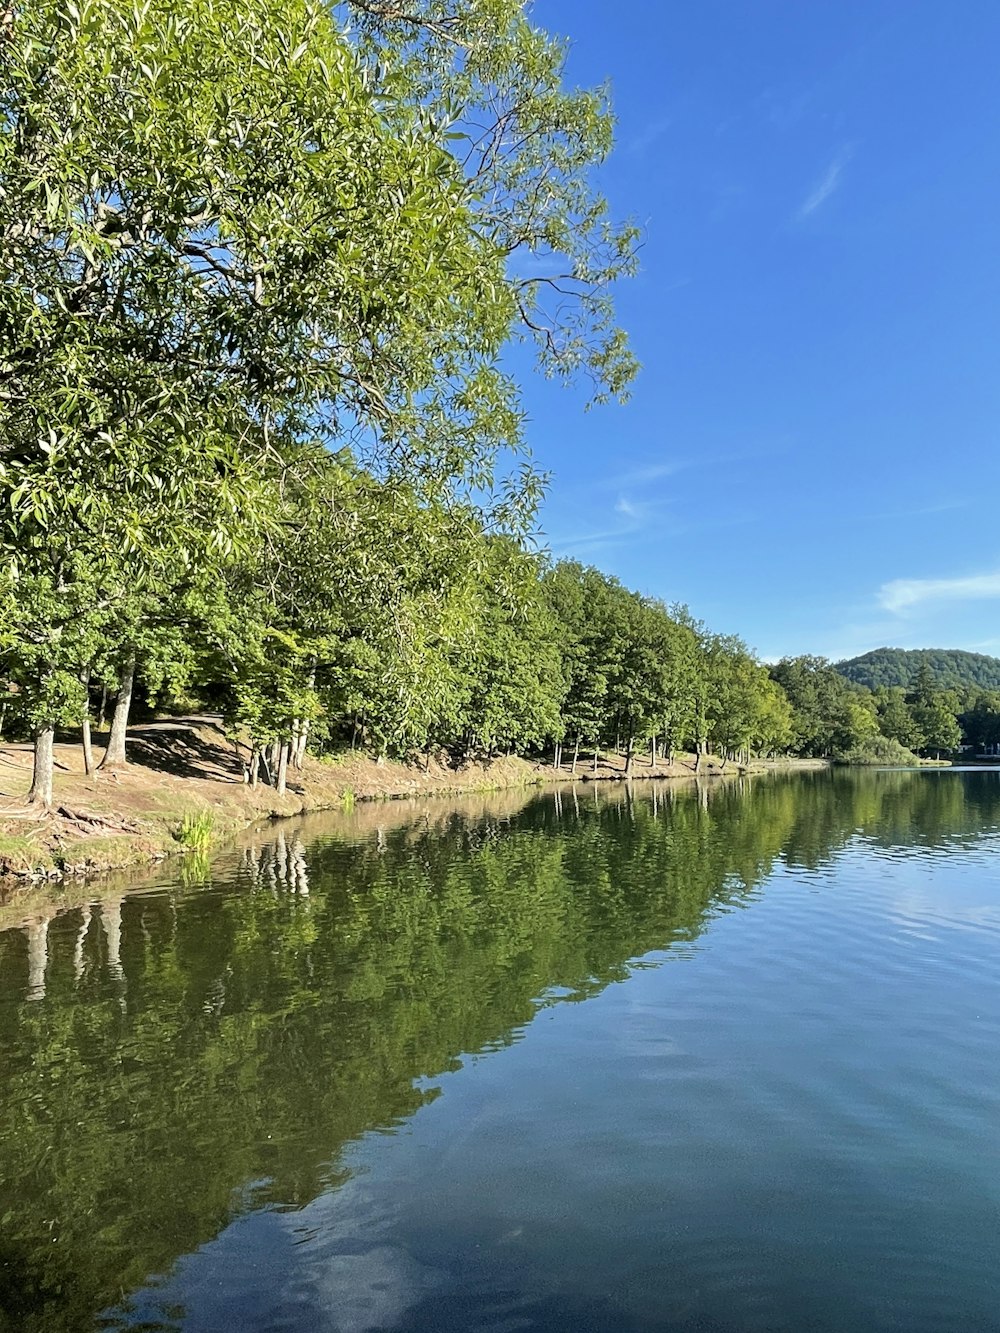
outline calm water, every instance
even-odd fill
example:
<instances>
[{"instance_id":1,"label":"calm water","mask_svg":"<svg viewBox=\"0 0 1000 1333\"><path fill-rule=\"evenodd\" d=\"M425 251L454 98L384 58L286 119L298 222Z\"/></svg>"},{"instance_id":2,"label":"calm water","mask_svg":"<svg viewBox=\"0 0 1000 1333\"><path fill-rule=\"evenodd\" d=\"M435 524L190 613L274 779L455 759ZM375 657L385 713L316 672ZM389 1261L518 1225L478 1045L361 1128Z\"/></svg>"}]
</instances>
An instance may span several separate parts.
<instances>
[{"instance_id":1,"label":"calm water","mask_svg":"<svg viewBox=\"0 0 1000 1333\"><path fill-rule=\"evenodd\" d=\"M467 808L389 805L271 830L207 864L176 865L137 894L101 886L83 907L16 909L0 945L0 1329L75 1329L344 1331L617 1331L1000 1330L1000 772L807 774L672 792L591 788L531 798L507 795Z\"/></svg>"}]
</instances>

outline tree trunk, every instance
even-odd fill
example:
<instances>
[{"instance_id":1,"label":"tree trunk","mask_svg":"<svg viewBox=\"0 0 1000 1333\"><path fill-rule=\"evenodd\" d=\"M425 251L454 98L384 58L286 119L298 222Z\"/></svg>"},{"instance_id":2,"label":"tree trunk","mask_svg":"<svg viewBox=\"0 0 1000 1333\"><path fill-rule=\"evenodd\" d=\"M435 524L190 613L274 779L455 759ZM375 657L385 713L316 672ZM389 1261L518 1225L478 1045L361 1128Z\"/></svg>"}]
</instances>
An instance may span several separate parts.
<instances>
[{"instance_id":1,"label":"tree trunk","mask_svg":"<svg viewBox=\"0 0 1000 1333\"><path fill-rule=\"evenodd\" d=\"M82 743L85 773L88 777L94 773L94 765L91 735L90 704L89 687L91 669L88 665L81 674L81 679L85 692L82 717Z\"/></svg>"},{"instance_id":2,"label":"tree trunk","mask_svg":"<svg viewBox=\"0 0 1000 1333\"><path fill-rule=\"evenodd\" d=\"M575 740L572 764L572 775L575 776L577 771L580 743L580 737L578 733Z\"/></svg>"},{"instance_id":3,"label":"tree trunk","mask_svg":"<svg viewBox=\"0 0 1000 1333\"><path fill-rule=\"evenodd\" d=\"M293 765L297 770L301 770L303 766L308 738L310 724L308 720L305 720L300 723L300 728L293 758Z\"/></svg>"},{"instance_id":4,"label":"tree trunk","mask_svg":"<svg viewBox=\"0 0 1000 1333\"><path fill-rule=\"evenodd\" d=\"M54 758L53 750L54 742L54 728L49 724L42 724L35 729L34 738L33 769L32 783L27 799L29 804L40 806L48 810L52 804L52 793Z\"/></svg>"},{"instance_id":5,"label":"tree trunk","mask_svg":"<svg viewBox=\"0 0 1000 1333\"><path fill-rule=\"evenodd\" d=\"M310 725L308 719L300 721L298 733L292 754L292 761L295 768L300 771L303 766ZM317 659L315 655L311 658L309 675L307 679L307 688L311 691L315 688L317 665Z\"/></svg>"},{"instance_id":6,"label":"tree trunk","mask_svg":"<svg viewBox=\"0 0 1000 1333\"><path fill-rule=\"evenodd\" d=\"M285 796L287 788L287 775L290 746L286 741L279 744L279 752L276 791L279 796Z\"/></svg>"},{"instance_id":7,"label":"tree trunk","mask_svg":"<svg viewBox=\"0 0 1000 1333\"><path fill-rule=\"evenodd\" d=\"M269 748L268 761L268 765L271 776L270 781L274 783L277 775L281 757L282 741L276 740L271 743Z\"/></svg>"},{"instance_id":8,"label":"tree trunk","mask_svg":"<svg viewBox=\"0 0 1000 1333\"><path fill-rule=\"evenodd\" d=\"M106 683L102 687L102 692L101 701L97 723L98 730L104 730L108 690Z\"/></svg>"},{"instance_id":9,"label":"tree trunk","mask_svg":"<svg viewBox=\"0 0 1000 1333\"><path fill-rule=\"evenodd\" d=\"M251 754L248 771L248 776L250 788L254 791L258 790L259 785L260 751L258 746L255 743L251 748Z\"/></svg>"},{"instance_id":10,"label":"tree trunk","mask_svg":"<svg viewBox=\"0 0 1000 1333\"><path fill-rule=\"evenodd\" d=\"M626 755L625 776L627 779L632 777L633 770L634 750L634 738L631 734L628 739L628 743Z\"/></svg>"},{"instance_id":11,"label":"tree trunk","mask_svg":"<svg viewBox=\"0 0 1000 1333\"><path fill-rule=\"evenodd\" d=\"M595 747L593 757L593 772L596 776L598 770L599 758L599 746L595 744Z\"/></svg>"},{"instance_id":12,"label":"tree trunk","mask_svg":"<svg viewBox=\"0 0 1000 1333\"><path fill-rule=\"evenodd\" d=\"M555 744L553 766L555 770L560 770L561 766L561 744L557 741Z\"/></svg>"},{"instance_id":13,"label":"tree trunk","mask_svg":"<svg viewBox=\"0 0 1000 1333\"><path fill-rule=\"evenodd\" d=\"M696 761L694 770L695 774L699 774L702 760L702 742L698 742L696 742Z\"/></svg>"},{"instance_id":14,"label":"tree trunk","mask_svg":"<svg viewBox=\"0 0 1000 1333\"><path fill-rule=\"evenodd\" d=\"M651 739L651 759L650 764L651 768L655 768L656 764L656 739L655 735Z\"/></svg>"},{"instance_id":15,"label":"tree trunk","mask_svg":"<svg viewBox=\"0 0 1000 1333\"><path fill-rule=\"evenodd\" d=\"M107 749L99 767L102 769L123 766L127 763L126 750L126 737L133 690L136 662L136 657L133 652L122 669Z\"/></svg>"}]
</instances>

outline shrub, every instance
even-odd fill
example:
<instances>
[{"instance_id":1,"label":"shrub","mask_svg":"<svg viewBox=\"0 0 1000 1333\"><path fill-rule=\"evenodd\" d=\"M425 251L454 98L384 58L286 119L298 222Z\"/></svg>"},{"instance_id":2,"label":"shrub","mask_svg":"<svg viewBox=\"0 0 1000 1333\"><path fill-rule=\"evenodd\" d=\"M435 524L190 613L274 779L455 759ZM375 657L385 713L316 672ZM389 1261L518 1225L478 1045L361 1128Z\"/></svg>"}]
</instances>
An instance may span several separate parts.
<instances>
[{"instance_id":1,"label":"shrub","mask_svg":"<svg viewBox=\"0 0 1000 1333\"><path fill-rule=\"evenodd\" d=\"M835 763L847 765L880 766L914 766L920 763L919 758L896 739L879 735L861 742L848 750L837 753L834 757Z\"/></svg>"}]
</instances>

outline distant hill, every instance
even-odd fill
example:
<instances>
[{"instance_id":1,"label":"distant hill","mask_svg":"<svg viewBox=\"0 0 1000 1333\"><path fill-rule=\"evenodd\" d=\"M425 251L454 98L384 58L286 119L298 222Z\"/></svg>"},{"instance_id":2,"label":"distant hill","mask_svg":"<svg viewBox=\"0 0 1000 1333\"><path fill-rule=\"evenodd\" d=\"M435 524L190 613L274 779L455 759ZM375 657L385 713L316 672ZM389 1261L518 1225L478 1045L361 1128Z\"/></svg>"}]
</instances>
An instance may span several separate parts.
<instances>
[{"instance_id":1,"label":"distant hill","mask_svg":"<svg viewBox=\"0 0 1000 1333\"><path fill-rule=\"evenodd\" d=\"M836 663L836 670L848 679L874 690L882 686L908 687L913 684L923 663L929 666L936 685L959 690L980 689L1000 690L1000 658L961 650L879 648L857 657Z\"/></svg>"}]
</instances>

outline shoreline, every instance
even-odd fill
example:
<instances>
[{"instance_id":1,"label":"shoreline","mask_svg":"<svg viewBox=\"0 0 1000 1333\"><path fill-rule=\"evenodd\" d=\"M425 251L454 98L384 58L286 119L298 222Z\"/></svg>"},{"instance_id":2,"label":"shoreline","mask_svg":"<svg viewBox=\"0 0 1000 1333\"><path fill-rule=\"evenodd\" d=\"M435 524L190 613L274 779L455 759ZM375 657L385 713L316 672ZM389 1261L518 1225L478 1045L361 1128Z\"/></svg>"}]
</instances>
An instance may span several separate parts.
<instances>
[{"instance_id":1,"label":"shoreline","mask_svg":"<svg viewBox=\"0 0 1000 1333\"><path fill-rule=\"evenodd\" d=\"M327 760L308 757L301 771L292 772L285 797L265 785L253 791L243 781L240 754L225 736L217 718L165 718L129 730L130 764L114 772L85 776L79 746L59 743L53 809L40 816L21 804L29 786L31 754L29 745L0 745L0 893L4 899L26 885L87 880L113 871L154 865L173 856L216 847L254 825L320 811L347 810L357 803L434 796L457 796L566 783L624 782L624 759L616 754L600 760L595 774L589 755L576 770L511 757L454 766L435 758L419 764L379 760L356 753ZM700 773L694 774L694 755L678 755L672 764L649 765L648 757L636 755L632 781L710 779L766 772L828 768L828 760L755 760L749 765L723 764L716 755L703 757ZM203 819L209 832L198 846L184 845L184 819Z\"/></svg>"}]
</instances>

